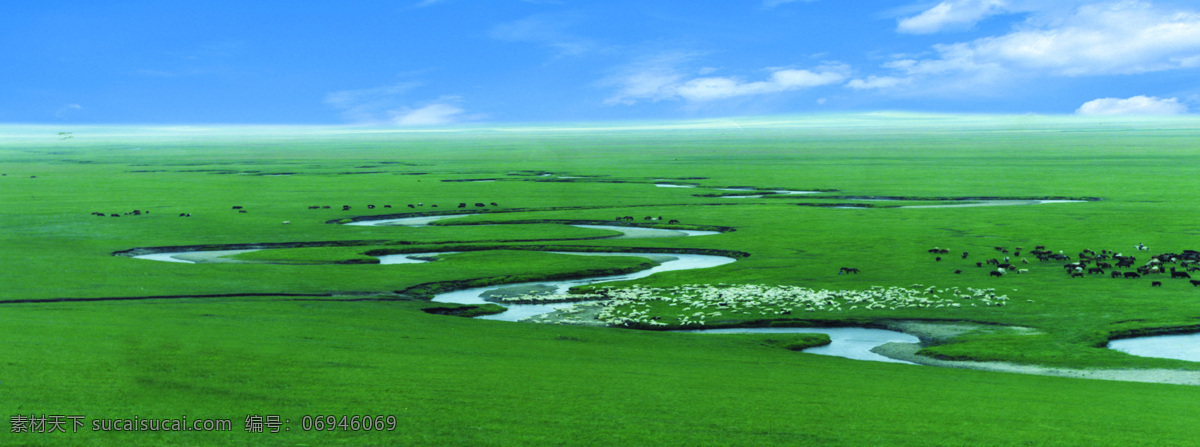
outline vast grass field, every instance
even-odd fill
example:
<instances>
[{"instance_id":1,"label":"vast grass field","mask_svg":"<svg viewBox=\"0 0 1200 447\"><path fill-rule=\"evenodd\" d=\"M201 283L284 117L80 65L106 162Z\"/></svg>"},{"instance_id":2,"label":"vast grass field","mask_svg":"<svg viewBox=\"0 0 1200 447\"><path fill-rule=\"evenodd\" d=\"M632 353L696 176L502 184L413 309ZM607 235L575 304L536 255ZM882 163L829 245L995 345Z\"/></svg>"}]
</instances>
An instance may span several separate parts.
<instances>
[{"instance_id":1,"label":"vast grass field","mask_svg":"<svg viewBox=\"0 0 1200 447\"><path fill-rule=\"evenodd\" d=\"M724 253L739 260L711 269L668 272L610 286L755 285L851 292L890 287L993 289L1003 306L956 298L958 306L804 309L745 308L706 318L708 327L754 325L903 327L905 322L953 324L967 331L924 340L920 354L928 358L1091 370L1200 370L1198 363L1137 357L1103 348L1109 339L1147 333L1200 330L1200 288L1168 274L1137 279L1067 275L1061 262L1042 262L1026 252L1039 245L1075 257L1085 249L1137 255L1139 267L1154 255L1200 248L1200 205L1194 201L1200 163L1200 120L1150 120L880 114L648 125L498 128L413 133L366 128L247 127L179 128L6 126L0 140L0 342L6 347L0 377L10 420L16 415L82 415L89 425L77 433L0 433L3 445L443 445L447 444L690 445L1194 445L1200 387L1069 378L846 360L785 350L820 342L819 337L772 335L718 336L616 328L497 322L427 313L429 293L463 287L638 270L653 264L641 258L563 255L552 251ZM232 419L232 432L92 432L90 421L117 418L164 419ZM305 415L394 415L395 430L304 430ZM613 231L573 227L568 222L722 230L720 235L668 238L611 238ZM261 248L216 262L184 264L130 258L129 253ZM477 214L424 227L342 225L367 216L453 214ZM1027 273L993 277L975 263L1005 256L995 248L1025 251ZM457 251L423 264L378 265L376 254ZM938 208L905 208L996 200L1074 199L1072 203ZM278 433L248 433L242 428L251 414L286 419ZM651 312L670 328L680 328L680 308L656 303ZM771 191L820 191L802 196Z\"/></svg>"}]
</instances>

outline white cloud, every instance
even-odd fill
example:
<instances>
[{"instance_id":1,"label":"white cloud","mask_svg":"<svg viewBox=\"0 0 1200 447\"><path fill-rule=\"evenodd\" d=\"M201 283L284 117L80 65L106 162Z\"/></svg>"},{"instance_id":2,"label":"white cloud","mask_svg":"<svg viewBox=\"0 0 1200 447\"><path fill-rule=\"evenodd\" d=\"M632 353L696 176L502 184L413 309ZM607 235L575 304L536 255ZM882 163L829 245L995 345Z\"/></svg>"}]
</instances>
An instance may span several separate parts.
<instances>
[{"instance_id":1,"label":"white cloud","mask_svg":"<svg viewBox=\"0 0 1200 447\"><path fill-rule=\"evenodd\" d=\"M1008 34L982 38L967 42L933 45L936 56L923 58L903 57L884 63L883 67L894 71L889 75L877 75L874 87L883 88L978 94L994 93L997 89L987 87L1045 76L1065 77L1132 74L1200 67L1200 13L1190 10L1170 10L1139 0L1086 4L1065 13L1060 8L1039 10ZM850 81L846 87L865 88L873 85L869 77L861 82ZM889 86L884 82L887 78L905 80ZM1007 10L1029 9L1029 3L1011 7ZM988 2L975 1L975 7ZM931 30L936 21L930 18Z\"/></svg>"},{"instance_id":2,"label":"white cloud","mask_svg":"<svg viewBox=\"0 0 1200 447\"><path fill-rule=\"evenodd\" d=\"M987 17L1008 11L1008 2L1004 0L947 0L915 16L901 19L896 30L902 33L923 34L933 33L949 29L967 28Z\"/></svg>"},{"instance_id":3,"label":"white cloud","mask_svg":"<svg viewBox=\"0 0 1200 447\"><path fill-rule=\"evenodd\" d=\"M1086 102L1074 112L1080 115L1173 115L1186 113L1188 108L1185 104L1180 104L1176 98L1161 99L1156 97L1135 96L1127 99L1113 98L1102 98Z\"/></svg>"},{"instance_id":4,"label":"white cloud","mask_svg":"<svg viewBox=\"0 0 1200 447\"><path fill-rule=\"evenodd\" d=\"M707 76L699 77L683 73L673 65L689 56L665 57L655 63L644 63L618 76L609 78L605 84L618 86L617 93L606 99L604 103L632 105L640 101L682 100L693 103L701 103L738 97L764 95L804 89L839 83L845 80L848 69L845 65L825 65L812 70L782 68L770 69L770 74L766 80L748 82L736 77ZM698 70L698 73L711 74L708 67Z\"/></svg>"},{"instance_id":5,"label":"white cloud","mask_svg":"<svg viewBox=\"0 0 1200 447\"><path fill-rule=\"evenodd\" d=\"M437 126L451 124L464 120L465 110L452 104L444 103L435 103L414 109L392 110L391 123L400 126Z\"/></svg>"}]
</instances>

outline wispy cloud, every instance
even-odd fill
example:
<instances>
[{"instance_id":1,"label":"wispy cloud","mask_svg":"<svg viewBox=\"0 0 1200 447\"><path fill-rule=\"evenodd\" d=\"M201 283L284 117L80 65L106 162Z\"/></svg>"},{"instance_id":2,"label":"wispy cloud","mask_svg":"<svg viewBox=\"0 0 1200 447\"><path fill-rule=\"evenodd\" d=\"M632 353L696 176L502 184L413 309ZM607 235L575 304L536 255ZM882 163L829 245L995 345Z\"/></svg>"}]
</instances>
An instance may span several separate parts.
<instances>
[{"instance_id":1,"label":"wispy cloud","mask_svg":"<svg viewBox=\"0 0 1200 447\"><path fill-rule=\"evenodd\" d=\"M1155 97L1135 96L1127 99L1113 98L1102 98L1086 102L1074 112L1080 115L1174 115L1186 113L1188 108L1185 104L1179 103L1177 98L1168 98L1162 99Z\"/></svg>"},{"instance_id":2,"label":"wispy cloud","mask_svg":"<svg viewBox=\"0 0 1200 447\"><path fill-rule=\"evenodd\" d=\"M326 95L325 103L339 110L348 121L358 124L411 126L438 126L482 119L484 115L467 113L461 106L462 98L457 96L442 96L436 100L413 106L406 97L409 92L422 84L415 82L403 82L387 86L364 89L336 91Z\"/></svg>"},{"instance_id":3,"label":"wispy cloud","mask_svg":"<svg viewBox=\"0 0 1200 447\"><path fill-rule=\"evenodd\" d=\"M387 111L400 106L403 102L403 95L422 84L418 82L402 82L391 85L373 88L337 91L326 94L324 102L340 111L345 119L357 123L376 123L382 121Z\"/></svg>"},{"instance_id":4,"label":"wispy cloud","mask_svg":"<svg viewBox=\"0 0 1200 447\"><path fill-rule=\"evenodd\" d=\"M846 79L849 68L841 64L827 64L812 69L774 68L764 69L770 73L762 80L750 81L734 76L704 76L712 73L714 69L706 67L688 72L677 67L695 58L697 53L663 53L631 64L605 80L602 85L616 88L616 92L604 101L609 105L634 105L641 101L681 100L691 103L704 103L740 97L747 97L792 91L840 83Z\"/></svg>"},{"instance_id":5,"label":"wispy cloud","mask_svg":"<svg viewBox=\"0 0 1200 447\"><path fill-rule=\"evenodd\" d=\"M59 108L55 113L55 118L62 120L68 119L84 108L79 104L68 104L64 106Z\"/></svg>"},{"instance_id":6,"label":"wispy cloud","mask_svg":"<svg viewBox=\"0 0 1200 447\"><path fill-rule=\"evenodd\" d=\"M405 107L389 111L391 124L399 126L441 126L481 120L487 118L485 114L470 113L461 107L464 98L456 96L444 96L418 107Z\"/></svg>"},{"instance_id":7,"label":"wispy cloud","mask_svg":"<svg viewBox=\"0 0 1200 447\"><path fill-rule=\"evenodd\" d=\"M594 40L579 36L569 31L570 27L581 18L572 14L540 14L496 25L489 32L490 37L497 40L512 42L525 42L543 45L552 49L557 56L580 56L600 49L602 46Z\"/></svg>"},{"instance_id":8,"label":"wispy cloud","mask_svg":"<svg viewBox=\"0 0 1200 447\"><path fill-rule=\"evenodd\" d=\"M970 27L984 18L1009 11L1009 5L1007 0L946 0L917 15L901 19L896 30L902 33L923 34L933 33L949 29Z\"/></svg>"},{"instance_id":9,"label":"wispy cloud","mask_svg":"<svg viewBox=\"0 0 1200 447\"><path fill-rule=\"evenodd\" d=\"M762 7L765 8L773 8L785 4L799 1L806 2L816 1L814 0L763 0Z\"/></svg>"}]
</instances>

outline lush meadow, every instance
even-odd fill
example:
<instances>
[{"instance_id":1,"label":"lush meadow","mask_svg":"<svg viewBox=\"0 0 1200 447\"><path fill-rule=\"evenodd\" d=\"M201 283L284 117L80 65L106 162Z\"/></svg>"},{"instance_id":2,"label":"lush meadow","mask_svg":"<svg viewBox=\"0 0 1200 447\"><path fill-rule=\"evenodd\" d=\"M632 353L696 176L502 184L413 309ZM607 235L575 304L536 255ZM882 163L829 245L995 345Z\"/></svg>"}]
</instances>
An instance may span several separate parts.
<instances>
[{"instance_id":1,"label":"lush meadow","mask_svg":"<svg viewBox=\"0 0 1200 447\"><path fill-rule=\"evenodd\" d=\"M718 252L736 255L739 261L710 269L663 273L612 288L737 287L751 305L705 309L704 325L888 325L897 321L966 322L978 327L951 339L928 340L921 354L943 359L981 360L1075 368L1200 370L1196 363L1135 357L1103 348L1108 339L1139 333L1200 329L1200 287L1168 275L1137 279L1068 276L1060 262L1042 262L1024 252L1026 273L994 277L976 263L1040 245L1074 257L1084 249L1122 252L1139 257L1199 248L1196 166L1200 166L1200 122L1058 118L877 115L633 128L479 129L439 132L392 132L376 129L252 128L177 129L9 127L0 139L0 342L9 347L0 375L10 414L78 414L91 418L233 418L234 433L154 433L0 434L18 444L457 444L1107 444L1189 444L1200 389L1190 386L1074 379L853 361L782 350L815 342L803 336L710 336L624 329L492 322L422 312L430 290L642 269L651 264L638 258L569 256L539 250ZM305 432L299 419L318 414L395 415L400 425L392 432ZM615 232L563 225L570 222L644 225L665 228L722 229L721 235L646 239L609 238ZM219 262L184 264L132 259L121 252L149 252L266 247ZM660 317L649 329L677 328L698 310L671 304L676 288L661 301L612 307ZM341 225L364 215L477 213L423 227ZM843 301L879 290L930 290L939 297L901 295L906 305L829 304L825 290ZM987 199L1079 199L1081 203L906 209L905 205L958 204ZM248 414L278 414L291 421L289 432L252 434L240 429ZM374 254L459 251L424 264L377 265ZM762 304L759 291L787 289L804 298L799 305ZM762 198L729 198L733 186L766 193Z\"/></svg>"}]
</instances>

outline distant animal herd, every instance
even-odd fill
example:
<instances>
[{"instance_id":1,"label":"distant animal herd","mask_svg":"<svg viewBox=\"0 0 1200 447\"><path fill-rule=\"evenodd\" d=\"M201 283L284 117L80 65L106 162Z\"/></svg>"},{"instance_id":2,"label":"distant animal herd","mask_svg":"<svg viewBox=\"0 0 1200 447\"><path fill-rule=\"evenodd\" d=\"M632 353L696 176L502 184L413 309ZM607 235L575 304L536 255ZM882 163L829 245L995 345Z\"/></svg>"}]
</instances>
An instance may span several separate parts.
<instances>
[{"instance_id":1,"label":"distant animal herd","mask_svg":"<svg viewBox=\"0 0 1200 447\"><path fill-rule=\"evenodd\" d=\"M1107 249L1097 252L1090 249L1082 250L1073 258L1062 251L1054 252L1040 245L1025 253L1036 258L1040 263L1058 261L1066 261L1062 266L1066 275L1071 278L1082 278L1092 276L1107 276L1111 278L1135 279L1157 275L1168 275L1172 279L1187 279L1192 286L1200 286L1200 280L1193 280L1189 272L1200 271L1200 251L1192 250L1184 250L1180 253L1164 253L1145 257L1145 262L1139 263L1138 257ZM1022 274L1030 272L1024 267L1030 263L1027 257L1021 257L1022 247L1016 247L1011 250L1004 247L993 247L998 256L974 263L976 268L988 267L989 276L999 278L1011 273ZM926 251L933 255L950 254L949 249L935 247ZM1150 250L1144 245L1139 243L1132 248L1138 252ZM1159 287L1164 284L1160 281L1151 281L1151 287ZM962 252L961 259L968 259L970 252ZM934 256L934 262L942 262L942 257ZM955 269L954 274L963 274L963 269ZM1015 257L1020 259L1014 262Z\"/></svg>"},{"instance_id":2,"label":"distant animal herd","mask_svg":"<svg viewBox=\"0 0 1200 447\"><path fill-rule=\"evenodd\" d=\"M138 209L132 211L115 213L93 212L90 214L94 216L105 217L139 216L151 214L149 210L145 211ZM500 206L495 202L490 202L486 204L482 202L477 202L473 205L480 208L489 206L494 207ZM249 214L244 206L236 205L230 208L242 214ZM332 209L333 207L329 205L311 205L307 209ZM425 206L424 202L423 203L407 204L407 207L412 209ZM353 209L353 205L341 205L342 211L349 211ZM179 217L191 217L192 213L185 212L179 213ZM467 208L467 202L462 202L458 204L458 208ZM378 207L373 204L367 204L366 209L375 209ZM389 204L386 204L381 207L389 210L393 206ZM431 204L430 207L437 208L437 204Z\"/></svg>"}]
</instances>

